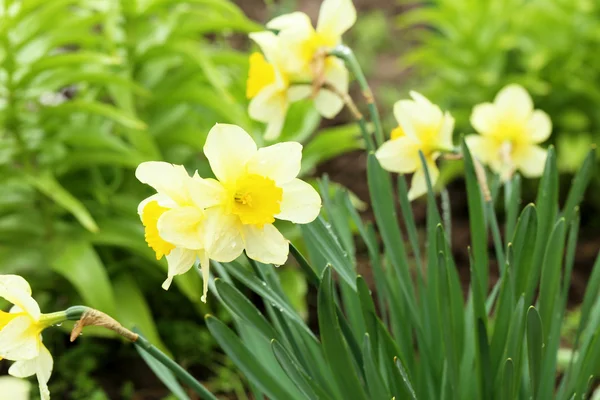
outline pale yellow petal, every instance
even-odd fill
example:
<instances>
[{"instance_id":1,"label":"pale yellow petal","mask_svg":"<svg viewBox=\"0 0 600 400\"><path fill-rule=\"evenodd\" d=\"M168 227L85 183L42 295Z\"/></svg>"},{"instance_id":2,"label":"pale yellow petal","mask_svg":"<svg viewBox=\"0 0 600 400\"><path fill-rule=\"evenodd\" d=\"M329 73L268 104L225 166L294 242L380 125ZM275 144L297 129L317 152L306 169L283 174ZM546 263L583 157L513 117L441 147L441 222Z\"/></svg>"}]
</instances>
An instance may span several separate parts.
<instances>
[{"instance_id":1,"label":"pale yellow petal","mask_svg":"<svg viewBox=\"0 0 600 400\"><path fill-rule=\"evenodd\" d=\"M210 277L210 260L208 254L204 251L200 251L198 254L203 281L203 293L201 297L201 301L205 303L207 299L208 285Z\"/></svg>"},{"instance_id":2,"label":"pale yellow petal","mask_svg":"<svg viewBox=\"0 0 600 400\"><path fill-rule=\"evenodd\" d=\"M35 321L39 320L41 313L39 306L35 300L31 296L31 289L27 281L19 275L0 275L0 296L11 303L17 306L31 317Z\"/></svg>"},{"instance_id":3,"label":"pale yellow petal","mask_svg":"<svg viewBox=\"0 0 600 400\"><path fill-rule=\"evenodd\" d=\"M316 96L314 100L315 107L321 116L325 117L330 119L336 116L342 109L344 105L343 100L336 94L329 90L325 89L321 89Z\"/></svg>"},{"instance_id":4,"label":"pale yellow petal","mask_svg":"<svg viewBox=\"0 0 600 400\"><path fill-rule=\"evenodd\" d=\"M274 85L269 85L258 93L250 102L248 111L251 118L267 124L267 130L265 134L265 139L272 140L280 136L285 120L289 104L286 92L280 90Z\"/></svg>"},{"instance_id":5,"label":"pale yellow petal","mask_svg":"<svg viewBox=\"0 0 600 400\"><path fill-rule=\"evenodd\" d=\"M287 98L290 103L305 99L312 95L312 86L305 84L294 84L288 88L287 93Z\"/></svg>"},{"instance_id":6,"label":"pale yellow petal","mask_svg":"<svg viewBox=\"0 0 600 400\"><path fill-rule=\"evenodd\" d=\"M138 215L142 216L145 206L152 201L156 201L161 207L170 208L176 207L177 203L175 202L167 196L163 194L157 193L147 198L140 202L137 209Z\"/></svg>"},{"instance_id":7,"label":"pale yellow petal","mask_svg":"<svg viewBox=\"0 0 600 400\"><path fill-rule=\"evenodd\" d=\"M307 14L300 12L294 12L292 13L284 14L275 18L270 21L266 25L268 29L280 30L303 28L305 29L310 28L312 29L312 24Z\"/></svg>"},{"instance_id":8,"label":"pale yellow petal","mask_svg":"<svg viewBox=\"0 0 600 400\"><path fill-rule=\"evenodd\" d=\"M442 125L440 129L439 135L440 139L439 146L445 149L453 149L453 140L454 122L455 124L454 118L449 114L451 113L445 112L443 118Z\"/></svg>"},{"instance_id":9,"label":"pale yellow petal","mask_svg":"<svg viewBox=\"0 0 600 400\"><path fill-rule=\"evenodd\" d=\"M279 41L277 37L274 32L268 31L263 31L259 32L249 33L249 38L253 40L260 48L266 59L271 63L278 63L281 54L279 50Z\"/></svg>"},{"instance_id":10,"label":"pale yellow petal","mask_svg":"<svg viewBox=\"0 0 600 400\"><path fill-rule=\"evenodd\" d=\"M241 231L242 227L238 216L224 213L221 208L215 208L206 210L206 217L204 231L205 248L207 253L210 258L220 262L228 262L232 261L240 256L244 248L244 244Z\"/></svg>"},{"instance_id":11,"label":"pale yellow petal","mask_svg":"<svg viewBox=\"0 0 600 400\"><path fill-rule=\"evenodd\" d=\"M526 146L513 153L513 160L517 169L527 178L533 178L541 176L543 173L547 156L547 150L537 145L532 145Z\"/></svg>"},{"instance_id":12,"label":"pale yellow petal","mask_svg":"<svg viewBox=\"0 0 600 400\"><path fill-rule=\"evenodd\" d=\"M418 143L410 137L405 136L394 140L387 141L377 150L375 154L383 169L393 172L406 173L414 172L420 166L419 149Z\"/></svg>"},{"instance_id":13,"label":"pale yellow petal","mask_svg":"<svg viewBox=\"0 0 600 400\"><path fill-rule=\"evenodd\" d=\"M33 325L34 321L28 316L20 316L13 319L0 330L0 357L10 360L27 360L39 356L40 340L39 335Z\"/></svg>"},{"instance_id":14,"label":"pale yellow petal","mask_svg":"<svg viewBox=\"0 0 600 400\"><path fill-rule=\"evenodd\" d=\"M183 274L189 270L193 265L196 259L197 255L197 251L183 249L181 248L175 248L170 254L166 256L168 264L168 276L161 287L165 290L168 290L172 282L173 278L177 275Z\"/></svg>"},{"instance_id":15,"label":"pale yellow petal","mask_svg":"<svg viewBox=\"0 0 600 400\"><path fill-rule=\"evenodd\" d=\"M552 123L550 117L544 112L540 110L535 110L532 114L527 124L527 132L530 138L531 142L537 144L541 143L545 141L550 137L552 129Z\"/></svg>"},{"instance_id":16,"label":"pale yellow petal","mask_svg":"<svg viewBox=\"0 0 600 400\"><path fill-rule=\"evenodd\" d=\"M253 158L248 161L247 166L247 172L270 178L278 185L289 182L295 178L300 173L302 154L302 145L297 142L284 142L258 149Z\"/></svg>"},{"instance_id":17,"label":"pale yellow petal","mask_svg":"<svg viewBox=\"0 0 600 400\"><path fill-rule=\"evenodd\" d=\"M39 356L31 359L25 360L19 360L14 362L10 367L8 373L12 376L18 378L26 378L35 375L37 370L37 361Z\"/></svg>"},{"instance_id":18,"label":"pale yellow petal","mask_svg":"<svg viewBox=\"0 0 600 400\"><path fill-rule=\"evenodd\" d=\"M413 124L412 125L411 112L412 112L411 107L414 102L410 100L399 100L394 105L393 112L396 120L402 129L405 135L412 138L416 139L417 136Z\"/></svg>"},{"instance_id":19,"label":"pale yellow petal","mask_svg":"<svg viewBox=\"0 0 600 400\"><path fill-rule=\"evenodd\" d=\"M317 26L317 32L332 38L340 38L349 28L353 26L356 21L357 15L352 0L324 0L321 6Z\"/></svg>"},{"instance_id":20,"label":"pale yellow petal","mask_svg":"<svg viewBox=\"0 0 600 400\"><path fill-rule=\"evenodd\" d=\"M411 186L408 194L409 202L427 193L427 183L425 175L425 171L423 168L419 168L413 175L411 182ZM427 160L427 165L432 187L434 187L437 180L439 176L439 170L433 160Z\"/></svg>"},{"instance_id":21,"label":"pale yellow petal","mask_svg":"<svg viewBox=\"0 0 600 400\"><path fill-rule=\"evenodd\" d=\"M280 206L282 211L274 217L276 218L302 224L309 223L313 221L319 214L321 207L321 199L317 191L309 184L299 179L295 179L281 186L283 190L283 197Z\"/></svg>"},{"instance_id":22,"label":"pale yellow petal","mask_svg":"<svg viewBox=\"0 0 600 400\"><path fill-rule=\"evenodd\" d=\"M197 174L189 181L188 190L192 201L198 208L207 208L215 206L222 203L226 194L226 190L220 182L214 179L208 178L207 179L201 178Z\"/></svg>"},{"instance_id":23,"label":"pale yellow petal","mask_svg":"<svg viewBox=\"0 0 600 400\"><path fill-rule=\"evenodd\" d=\"M494 131L497 124L497 114L496 107L491 103L483 103L475 106L471 114L470 122L474 129L479 133L483 135L487 135L492 133Z\"/></svg>"},{"instance_id":24,"label":"pale yellow petal","mask_svg":"<svg viewBox=\"0 0 600 400\"><path fill-rule=\"evenodd\" d=\"M533 102L529 94L522 86L515 84L510 84L503 88L496 96L494 102L497 109L499 118L513 118L520 122L526 122L533 111Z\"/></svg>"},{"instance_id":25,"label":"pale yellow petal","mask_svg":"<svg viewBox=\"0 0 600 400\"><path fill-rule=\"evenodd\" d=\"M204 249L203 230L203 223L205 216L203 210L197 207L188 206L186 207L179 207L171 209L162 214L158 220L158 231L161 238L177 247L193 250Z\"/></svg>"},{"instance_id":26,"label":"pale yellow petal","mask_svg":"<svg viewBox=\"0 0 600 400\"><path fill-rule=\"evenodd\" d=\"M182 165L176 165L164 162L151 161L142 163L136 168L135 176L139 181L152 187L159 193L168 197L178 204L182 204L188 201L188 194L186 188L186 183L190 176Z\"/></svg>"},{"instance_id":27,"label":"pale yellow petal","mask_svg":"<svg viewBox=\"0 0 600 400\"><path fill-rule=\"evenodd\" d=\"M277 265L281 265L285 263L288 257L289 249L289 243L277 229L272 224L265 224L262 228L254 225L244 225L243 230L243 235L245 244L246 254L250 258L263 263L271 263Z\"/></svg>"},{"instance_id":28,"label":"pale yellow petal","mask_svg":"<svg viewBox=\"0 0 600 400\"><path fill-rule=\"evenodd\" d=\"M469 135L465 137L465 141L472 155L485 164L496 163L500 161L500 148L495 140L484 136L476 135Z\"/></svg>"},{"instance_id":29,"label":"pale yellow petal","mask_svg":"<svg viewBox=\"0 0 600 400\"><path fill-rule=\"evenodd\" d=\"M327 57L325 65L325 81L331 85L340 93L348 93L349 81L349 73L343 61L335 57Z\"/></svg>"},{"instance_id":30,"label":"pale yellow petal","mask_svg":"<svg viewBox=\"0 0 600 400\"><path fill-rule=\"evenodd\" d=\"M235 125L225 124L216 124L210 131L207 137L204 147L204 152L216 177L223 183L236 181L240 174L244 173L245 164L254 154L257 150L256 144L250 135L241 128Z\"/></svg>"},{"instance_id":31,"label":"pale yellow petal","mask_svg":"<svg viewBox=\"0 0 600 400\"><path fill-rule=\"evenodd\" d=\"M40 394L42 400L50 400L50 393L47 384L51 375L53 367L53 359L47 348L42 344L40 347L40 352L38 356L29 360L17 361L10 367L9 372L12 376L23 378L36 374L39 386Z\"/></svg>"},{"instance_id":32,"label":"pale yellow petal","mask_svg":"<svg viewBox=\"0 0 600 400\"><path fill-rule=\"evenodd\" d=\"M410 91L409 94L413 99L416 104L422 107L433 107L434 105L430 100L420 93L416 91Z\"/></svg>"},{"instance_id":33,"label":"pale yellow petal","mask_svg":"<svg viewBox=\"0 0 600 400\"><path fill-rule=\"evenodd\" d=\"M30 396L31 384L27 380L23 379L16 378L9 376L0 376L0 393L5 396L7 400L29 400Z\"/></svg>"}]
</instances>

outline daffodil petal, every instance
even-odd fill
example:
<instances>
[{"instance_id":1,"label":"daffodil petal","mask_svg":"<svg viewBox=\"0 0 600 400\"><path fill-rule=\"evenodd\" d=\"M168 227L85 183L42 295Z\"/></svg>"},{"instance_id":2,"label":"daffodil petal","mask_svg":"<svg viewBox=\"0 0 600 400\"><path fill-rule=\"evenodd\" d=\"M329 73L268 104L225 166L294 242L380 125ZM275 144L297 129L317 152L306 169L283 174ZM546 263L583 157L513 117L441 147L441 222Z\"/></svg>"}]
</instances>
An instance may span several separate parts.
<instances>
[{"instance_id":1,"label":"daffodil petal","mask_svg":"<svg viewBox=\"0 0 600 400\"><path fill-rule=\"evenodd\" d=\"M333 86L338 92L343 93L347 93L349 84L349 73L343 61L335 57L331 56L326 59L325 72L325 81Z\"/></svg>"},{"instance_id":2,"label":"daffodil petal","mask_svg":"<svg viewBox=\"0 0 600 400\"><path fill-rule=\"evenodd\" d=\"M203 293L201 297L202 302L206 303L207 298L208 286L210 275L210 260L208 255L205 251L201 251L197 254L200 260L200 265L202 274L203 282Z\"/></svg>"},{"instance_id":3,"label":"daffodil petal","mask_svg":"<svg viewBox=\"0 0 600 400\"><path fill-rule=\"evenodd\" d=\"M279 42L277 36L273 32L269 31L263 31L259 32L249 33L249 38L255 42L259 46L265 57L270 63L277 63L280 54L279 47Z\"/></svg>"},{"instance_id":4,"label":"daffodil petal","mask_svg":"<svg viewBox=\"0 0 600 400\"><path fill-rule=\"evenodd\" d=\"M196 250L204 248L203 233L203 224L205 217L203 210L197 207L188 206L186 207L179 207L171 209L163 213L158 220L158 231L161 238L167 242L179 247Z\"/></svg>"},{"instance_id":5,"label":"daffodil petal","mask_svg":"<svg viewBox=\"0 0 600 400\"><path fill-rule=\"evenodd\" d=\"M18 378L26 378L36 374L37 368L37 357L31 359L15 361L9 369L8 373L12 376Z\"/></svg>"},{"instance_id":6,"label":"daffodil petal","mask_svg":"<svg viewBox=\"0 0 600 400\"><path fill-rule=\"evenodd\" d=\"M152 201L156 201L161 207L170 208L176 207L177 203L175 202L167 196L163 194L157 193L143 200L138 206L137 213L141 216L146 205Z\"/></svg>"},{"instance_id":7,"label":"daffodil petal","mask_svg":"<svg viewBox=\"0 0 600 400\"><path fill-rule=\"evenodd\" d=\"M287 98L290 103L305 99L312 95L312 86L304 84L296 84L289 87L287 91Z\"/></svg>"},{"instance_id":8,"label":"daffodil petal","mask_svg":"<svg viewBox=\"0 0 600 400\"><path fill-rule=\"evenodd\" d=\"M11 360L27 360L38 356L40 349L40 338L36 328L33 325L32 319L28 316L19 316L11 320L0 332L0 357Z\"/></svg>"},{"instance_id":9,"label":"daffodil petal","mask_svg":"<svg viewBox=\"0 0 600 400\"><path fill-rule=\"evenodd\" d=\"M271 224L265 224L262 228L254 225L243 225L243 235L245 244L246 254L250 258L263 263L271 263L277 265L281 265L285 263L288 257L289 251L289 243L277 229Z\"/></svg>"},{"instance_id":10,"label":"daffodil petal","mask_svg":"<svg viewBox=\"0 0 600 400\"><path fill-rule=\"evenodd\" d=\"M544 142L550 137L552 129L552 123L550 117L544 112L540 110L535 110L531 115L529 120L527 124L527 132L532 143L538 144Z\"/></svg>"},{"instance_id":11,"label":"daffodil petal","mask_svg":"<svg viewBox=\"0 0 600 400\"><path fill-rule=\"evenodd\" d=\"M265 139L272 140L280 136L282 130L289 105L287 94L283 91L279 90L275 85L269 85L259 92L250 102L248 111L251 118L260 122L267 123L267 130L265 134Z\"/></svg>"},{"instance_id":12,"label":"daffodil petal","mask_svg":"<svg viewBox=\"0 0 600 400\"><path fill-rule=\"evenodd\" d=\"M399 100L394 105L393 112L396 119L406 136L416 139L416 134L415 130L411 121L411 109L410 111L412 101L408 100Z\"/></svg>"},{"instance_id":13,"label":"daffodil petal","mask_svg":"<svg viewBox=\"0 0 600 400\"><path fill-rule=\"evenodd\" d=\"M325 117L330 119L334 117L340 112L344 105L343 101L338 95L331 91L326 89L321 89L316 96L314 100L315 107L321 116Z\"/></svg>"},{"instance_id":14,"label":"daffodil petal","mask_svg":"<svg viewBox=\"0 0 600 400\"><path fill-rule=\"evenodd\" d=\"M35 321L39 320L41 313L39 306L35 300L31 296L31 288L25 279L17 275L0 275L0 296L11 303L17 306L31 317Z\"/></svg>"},{"instance_id":15,"label":"daffodil petal","mask_svg":"<svg viewBox=\"0 0 600 400\"><path fill-rule=\"evenodd\" d=\"M503 88L496 96L494 102L499 114L504 118L513 118L525 122L533 111L533 102L529 94L522 86L516 84L512 84Z\"/></svg>"},{"instance_id":16,"label":"daffodil petal","mask_svg":"<svg viewBox=\"0 0 600 400\"><path fill-rule=\"evenodd\" d=\"M190 178L185 168L180 165L176 165L164 162L152 161L142 163L136 168L135 176L139 181L152 187L159 193L167 196L175 202L181 204L187 202L188 198L185 188L187 180Z\"/></svg>"},{"instance_id":17,"label":"daffodil petal","mask_svg":"<svg viewBox=\"0 0 600 400\"><path fill-rule=\"evenodd\" d=\"M427 183L425 175L425 171L423 168L419 168L413 175L411 182L411 186L408 194L409 202L427 193ZM436 165L432 160L427 160L427 165L432 185L434 186L439 176L439 170Z\"/></svg>"},{"instance_id":18,"label":"daffodil petal","mask_svg":"<svg viewBox=\"0 0 600 400\"><path fill-rule=\"evenodd\" d=\"M297 142L283 142L259 149L251 159L247 162L247 172L270 178L278 185L289 182L295 178L299 174L301 166L302 150L302 145Z\"/></svg>"},{"instance_id":19,"label":"daffodil petal","mask_svg":"<svg viewBox=\"0 0 600 400\"><path fill-rule=\"evenodd\" d=\"M241 173L243 173L246 162L252 157L257 150L256 144L250 135L241 128L235 125L225 124L216 124L210 131L207 137L204 147L204 152L217 179L223 183L230 182L235 182Z\"/></svg>"},{"instance_id":20,"label":"daffodil petal","mask_svg":"<svg viewBox=\"0 0 600 400\"><path fill-rule=\"evenodd\" d=\"M440 141L439 143L440 147L447 149L453 149L453 137L454 123L455 123L454 119L449 112L444 113L442 125L439 135L440 137Z\"/></svg>"},{"instance_id":21,"label":"daffodil petal","mask_svg":"<svg viewBox=\"0 0 600 400\"><path fill-rule=\"evenodd\" d=\"M220 208L206 209L206 215L204 237L206 251L210 258L220 262L229 262L239 257L243 251L244 247L244 242L241 233L241 224L237 216L223 213Z\"/></svg>"},{"instance_id":22,"label":"daffodil petal","mask_svg":"<svg viewBox=\"0 0 600 400\"><path fill-rule=\"evenodd\" d=\"M183 274L189 270L193 265L196 259L197 255L197 251L190 250L179 248L175 248L170 254L166 256L168 264L168 276L161 287L165 290L168 290L172 282L173 278L177 275Z\"/></svg>"},{"instance_id":23,"label":"daffodil petal","mask_svg":"<svg viewBox=\"0 0 600 400\"><path fill-rule=\"evenodd\" d=\"M518 170L527 178L533 178L541 176L543 173L547 156L547 150L537 145L531 145L523 148L513 154L513 160Z\"/></svg>"},{"instance_id":24,"label":"daffodil petal","mask_svg":"<svg viewBox=\"0 0 600 400\"><path fill-rule=\"evenodd\" d=\"M340 38L349 28L353 26L356 21L357 15L352 0L324 0L321 6L317 26L317 32L330 37Z\"/></svg>"},{"instance_id":25,"label":"daffodil petal","mask_svg":"<svg viewBox=\"0 0 600 400\"><path fill-rule=\"evenodd\" d=\"M304 28L308 27L312 29L312 24L307 14L300 12L294 12L292 13L284 14L273 19L266 24L268 29L279 30L294 29L300 27Z\"/></svg>"},{"instance_id":26,"label":"daffodil petal","mask_svg":"<svg viewBox=\"0 0 600 400\"><path fill-rule=\"evenodd\" d=\"M375 154L381 165L384 169L392 172L405 173L413 172L420 167L419 148L418 143L410 137L405 136L394 140L387 141L377 150Z\"/></svg>"},{"instance_id":27,"label":"daffodil petal","mask_svg":"<svg viewBox=\"0 0 600 400\"><path fill-rule=\"evenodd\" d=\"M11 376L0 376L0 393L5 396L8 396L5 398L12 400L30 400L30 394L31 384L27 380L23 379L16 378Z\"/></svg>"},{"instance_id":28,"label":"daffodil petal","mask_svg":"<svg viewBox=\"0 0 600 400\"><path fill-rule=\"evenodd\" d=\"M283 190L283 197L280 206L282 211L274 217L276 218L302 224L309 223L313 221L319 214L321 207L321 199L317 191L309 184L299 179L295 179L281 186Z\"/></svg>"},{"instance_id":29,"label":"daffodil petal","mask_svg":"<svg viewBox=\"0 0 600 400\"><path fill-rule=\"evenodd\" d=\"M40 351L37 357L27 360L19 360L12 364L8 371L13 377L22 378L26 378L35 374L37 375L42 400L50 399L50 395L47 384L51 375L53 367L53 359L50 353L43 344L40 347Z\"/></svg>"},{"instance_id":30,"label":"daffodil petal","mask_svg":"<svg viewBox=\"0 0 600 400\"><path fill-rule=\"evenodd\" d=\"M51 354L46 347L42 344L40 348L40 353L37 358L36 367L37 367L36 371L41 397L42 400L50 400L50 393L47 384L50 378L53 368L53 359Z\"/></svg>"},{"instance_id":31,"label":"daffodil petal","mask_svg":"<svg viewBox=\"0 0 600 400\"><path fill-rule=\"evenodd\" d=\"M423 95L420 93L416 91L410 91L409 94L412 97L416 104L423 106L430 107L435 106L432 102Z\"/></svg>"},{"instance_id":32,"label":"daffodil petal","mask_svg":"<svg viewBox=\"0 0 600 400\"><path fill-rule=\"evenodd\" d=\"M470 117L470 122L474 129L479 133L483 135L486 135L492 133L497 122L496 115L496 110L495 106L491 103L483 103L477 105L474 107Z\"/></svg>"},{"instance_id":33,"label":"daffodil petal","mask_svg":"<svg viewBox=\"0 0 600 400\"><path fill-rule=\"evenodd\" d=\"M222 203L223 198L226 194L226 190L220 182L214 179L208 178L201 178L197 175L194 175L189 184L188 190L192 201L198 208L207 208L215 206Z\"/></svg>"},{"instance_id":34,"label":"daffodil petal","mask_svg":"<svg viewBox=\"0 0 600 400\"><path fill-rule=\"evenodd\" d=\"M495 140L484 136L476 135L469 135L465 137L465 141L472 155L484 163L487 164L498 162L500 161L500 149Z\"/></svg>"}]
</instances>

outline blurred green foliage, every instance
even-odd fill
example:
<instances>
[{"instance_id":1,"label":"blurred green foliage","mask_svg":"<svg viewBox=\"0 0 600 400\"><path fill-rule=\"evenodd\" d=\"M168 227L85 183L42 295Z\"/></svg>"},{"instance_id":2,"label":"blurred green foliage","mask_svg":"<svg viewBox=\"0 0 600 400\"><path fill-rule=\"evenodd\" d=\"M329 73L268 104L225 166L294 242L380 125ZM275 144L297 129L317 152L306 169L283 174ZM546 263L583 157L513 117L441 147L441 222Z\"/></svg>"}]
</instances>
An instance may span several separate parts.
<instances>
[{"instance_id":1,"label":"blurred green foliage","mask_svg":"<svg viewBox=\"0 0 600 400\"><path fill-rule=\"evenodd\" d=\"M135 180L134 170L141 161L162 160L185 165L205 176L210 169L201 151L208 131L216 122L240 124L260 142L263 126L248 119L245 92L248 51L247 33L263 28L246 17L235 4L227 0L1 0L0 5L0 219L0 273L20 273L31 282L36 296L49 312L82 302L114 316L127 326L137 325L155 345L189 357L188 363L210 365L213 343L202 324L180 322L154 301L166 272L166 260L157 261L145 242L143 229L136 212L138 203L152 191ZM282 140L297 140L306 145L303 173L309 173L320 161L359 147L355 126L315 135L321 120L308 103L293 106L284 129ZM173 307L192 311L183 318L201 320L201 315L212 310L200 303L201 281L194 271L175 282ZM62 386L77 398L94 398L98 384L85 379L95 371L93 351L91 359L71 383ZM174 335L163 341L163 324L172 322ZM58 365L58 376L68 376L67 360ZM90 334L107 336L101 331L90 330ZM59 386L56 396L63 398Z\"/></svg>"},{"instance_id":2,"label":"blurred green foliage","mask_svg":"<svg viewBox=\"0 0 600 400\"><path fill-rule=\"evenodd\" d=\"M412 5L397 19L403 38L412 42L413 46L402 58L403 67L412 70L415 80L410 80L410 88L421 90L433 101L452 111L456 119L458 132L467 133L474 131L468 121L474 104L493 100L497 92L508 83L520 83L533 95L536 107L548 112L554 122L553 141L558 142L559 164L563 171L572 172L581 162L592 142L600 143L600 54L597 50L600 45L600 2L593 0L432 0Z\"/></svg>"}]
</instances>

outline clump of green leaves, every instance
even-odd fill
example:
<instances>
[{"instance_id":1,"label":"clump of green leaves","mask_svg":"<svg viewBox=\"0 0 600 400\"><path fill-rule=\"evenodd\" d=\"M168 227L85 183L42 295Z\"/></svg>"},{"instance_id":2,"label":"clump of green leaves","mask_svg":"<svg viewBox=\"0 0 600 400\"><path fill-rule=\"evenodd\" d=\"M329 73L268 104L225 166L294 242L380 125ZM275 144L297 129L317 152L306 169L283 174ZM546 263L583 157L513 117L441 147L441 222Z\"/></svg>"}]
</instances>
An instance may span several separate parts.
<instances>
[{"instance_id":1,"label":"clump of green leaves","mask_svg":"<svg viewBox=\"0 0 600 400\"><path fill-rule=\"evenodd\" d=\"M220 278L210 287L219 301L232 313L235 331L212 315L206 318L210 331L226 353L246 377L255 396L276 399L558 399L585 398L594 380L600 344L596 339L600 331L600 256L594 267L582 307L572 348L561 349L561 327L566 317L566 304L580 221L578 207L593 172L596 159L591 151L574 179L563 208L558 208L558 176L555 150L551 147L535 204L521 205L521 182L517 175L502 187L492 181L492 199L486 202L468 148L462 143L471 236L470 257L470 284L465 298L459 279L460 266L450 250L452 235L447 218L442 218L429 181L425 243L421 243L408 199L405 178L400 175L396 189L373 155L368 157L368 181L376 224L364 224L344 191L330 194L327 179L320 182L328 221L319 218L302 229L309 256L308 260L293 246L292 253L317 292L318 335L309 328L282 291L273 266L253 263L251 269L237 263L213 264ZM375 291L357 273L352 229L355 225L370 255ZM246 298L238 288L245 287L262 297L264 304L260 309ZM494 206L504 208L505 230L502 236ZM492 263L498 264L499 279L495 282L490 279ZM396 197L408 237L399 227ZM488 239L494 244L492 253L488 247Z\"/></svg>"},{"instance_id":2,"label":"clump of green leaves","mask_svg":"<svg viewBox=\"0 0 600 400\"><path fill-rule=\"evenodd\" d=\"M209 167L206 158L200 156L206 133L215 121L238 124L260 138L263 126L248 119L245 86L248 66L248 45L236 37L263 28L248 19L232 1L117 0L109 1L68 0L62 1L28 0L5 0L0 3L0 251L0 272L22 274L49 295L48 310L79 301L115 316L125 324L139 327L152 342L164 349L156 325L146 297L159 286L167 266L164 260L158 261L144 242L144 233L136 212L138 202L149 193L134 178L134 169L142 161L163 160L186 165L205 174ZM321 119L300 104L290 113L283 137L304 143L309 157L303 167L304 174L322 160L359 147L355 127L313 138ZM196 316L208 310L200 306L201 280L193 274L177 282L177 289L188 299L178 306L196 309Z\"/></svg>"}]
</instances>

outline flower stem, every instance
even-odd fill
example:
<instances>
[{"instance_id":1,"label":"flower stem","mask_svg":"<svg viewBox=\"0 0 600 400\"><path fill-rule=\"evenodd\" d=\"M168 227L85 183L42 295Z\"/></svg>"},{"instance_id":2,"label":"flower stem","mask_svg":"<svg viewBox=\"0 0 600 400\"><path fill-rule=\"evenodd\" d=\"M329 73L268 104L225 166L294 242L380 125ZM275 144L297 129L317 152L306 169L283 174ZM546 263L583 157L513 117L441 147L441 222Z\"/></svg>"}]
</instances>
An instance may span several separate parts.
<instances>
[{"instance_id":1,"label":"flower stem","mask_svg":"<svg viewBox=\"0 0 600 400\"><path fill-rule=\"evenodd\" d=\"M365 76L352 50L348 47L344 45L338 45L328 53L343 60L348 68L355 76L360 86L368 108L375 130L375 137L377 145L381 146L385 141L379 114L372 91L369 86Z\"/></svg>"},{"instance_id":2,"label":"flower stem","mask_svg":"<svg viewBox=\"0 0 600 400\"><path fill-rule=\"evenodd\" d=\"M217 398L212 394L199 382L190 374L178 364L153 345L142 335L137 330L133 330L139 335L138 339L135 343L135 346L147 353L166 367L185 384L188 386L203 399L208 400L217 400Z\"/></svg>"},{"instance_id":3,"label":"flower stem","mask_svg":"<svg viewBox=\"0 0 600 400\"><path fill-rule=\"evenodd\" d=\"M369 132L366 121L362 113L358 109L356 105L352 99L347 93L343 93L339 91L332 85L326 83L322 86L339 96L350 111L360 128L362 136L368 151L375 151L375 147Z\"/></svg>"},{"instance_id":4,"label":"flower stem","mask_svg":"<svg viewBox=\"0 0 600 400\"><path fill-rule=\"evenodd\" d=\"M135 328L131 334L121 335L135 344L135 346L149 354L168 369L185 384L189 386L196 393L203 399L208 400L218 400L215 396L210 393L206 388L184 369L178 364L157 348L137 330ZM66 309L66 315L69 320L75 320L81 323L81 327L88 325L93 325L102 326L115 331L118 333L119 329L111 326L118 323L109 316L91 308L83 306L74 306ZM83 322L88 319L87 323Z\"/></svg>"}]
</instances>

